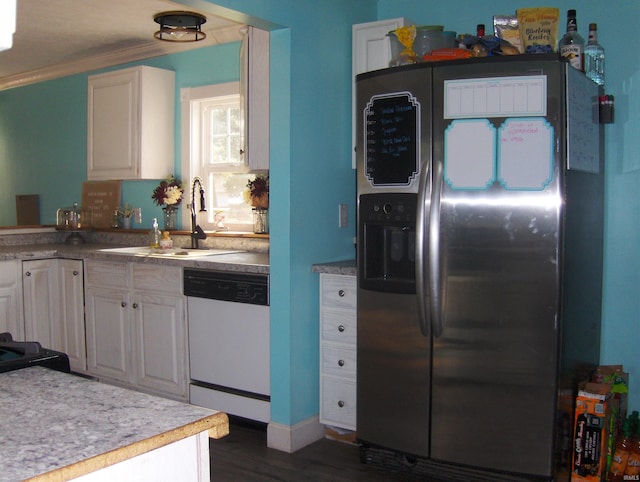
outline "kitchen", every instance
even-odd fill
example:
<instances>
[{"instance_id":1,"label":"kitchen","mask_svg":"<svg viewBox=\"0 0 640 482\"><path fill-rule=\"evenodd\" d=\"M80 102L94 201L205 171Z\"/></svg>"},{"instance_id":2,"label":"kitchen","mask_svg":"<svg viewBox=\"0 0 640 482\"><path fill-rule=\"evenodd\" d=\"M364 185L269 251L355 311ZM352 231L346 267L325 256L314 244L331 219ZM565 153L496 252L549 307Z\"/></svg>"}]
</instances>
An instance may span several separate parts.
<instances>
[{"instance_id":1,"label":"kitchen","mask_svg":"<svg viewBox=\"0 0 640 482\"><path fill-rule=\"evenodd\" d=\"M229 0L212 3L211 10L230 9L266 28L271 28L272 58L279 68L271 71L272 131L270 258L272 320L278 320L271 330L272 420L291 434L318 415L318 278L309 268L315 263L354 258L355 209L354 172L351 168L350 114L351 80L351 24L403 16L418 24L439 23L459 32L472 31L479 22L489 23L494 11L513 12L514 4L503 0L481 10L473 2L434 2L384 1L289 3ZM634 43L634 24L640 13L636 5L606 5L590 0L579 7L581 31L589 21L598 21L600 41L607 49L607 91L616 96L616 123L606 128L607 206L602 352L602 363L623 363L631 373L631 404L638 406L638 388L632 375L638 371L636 322L639 309L634 287L638 285L637 260L638 229L635 222L639 203L637 189L638 118L633 79L638 76L638 60L625 49ZM3 205L13 206L14 187L23 192L43 192L47 216L53 216L56 207L69 205L78 198L85 173L86 149L86 75L78 75L0 92L3 153ZM182 86L234 80L237 45L225 45L186 55L156 58L144 63L179 70ZM124 185L125 198L134 200L137 191L147 220L156 212L147 196L152 184ZM349 220L347 229L337 227L337 205L348 204ZM556 4L562 11L573 7L568 1ZM20 159L20 166L6 165L11 159ZM299 444L292 436L288 443L294 450ZM185 7L202 3L183 0ZM205 73L202 65L212 66ZM57 122L62 114L66 122Z\"/></svg>"}]
</instances>

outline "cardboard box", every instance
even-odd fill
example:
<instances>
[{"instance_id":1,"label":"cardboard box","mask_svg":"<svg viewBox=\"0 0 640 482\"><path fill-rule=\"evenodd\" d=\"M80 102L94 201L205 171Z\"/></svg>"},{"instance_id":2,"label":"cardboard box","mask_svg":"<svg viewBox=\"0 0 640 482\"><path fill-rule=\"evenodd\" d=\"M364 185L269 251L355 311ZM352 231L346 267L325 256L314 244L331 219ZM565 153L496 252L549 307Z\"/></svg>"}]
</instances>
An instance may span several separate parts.
<instances>
[{"instance_id":1,"label":"cardboard box","mask_svg":"<svg viewBox=\"0 0 640 482\"><path fill-rule=\"evenodd\" d=\"M606 480L607 469L608 443L610 435L612 404L611 386L607 384L585 383L579 392L576 401L574 426L573 460L571 478L571 482L601 482Z\"/></svg>"}]
</instances>

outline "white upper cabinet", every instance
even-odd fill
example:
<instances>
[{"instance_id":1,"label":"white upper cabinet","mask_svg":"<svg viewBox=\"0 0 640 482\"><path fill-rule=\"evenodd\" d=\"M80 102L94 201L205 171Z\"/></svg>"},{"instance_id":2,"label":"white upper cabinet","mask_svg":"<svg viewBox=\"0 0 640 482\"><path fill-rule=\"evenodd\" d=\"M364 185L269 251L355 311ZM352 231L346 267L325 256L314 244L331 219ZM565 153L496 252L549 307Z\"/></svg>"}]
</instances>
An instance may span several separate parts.
<instances>
[{"instance_id":1,"label":"white upper cabinet","mask_svg":"<svg viewBox=\"0 0 640 482\"><path fill-rule=\"evenodd\" d=\"M173 71L144 66L140 66L91 76L88 80L88 173L88 180L162 179L174 170L175 74Z\"/></svg>"},{"instance_id":2,"label":"white upper cabinet","mask_svg":"<svg viewBox=\"0 0 640 482\"><path fill-rule=\"evenodd\" d=\"M358 74L388 67L392 57L391 53L390 40L387 35L391 31L403 26L411 25L409 21L404 18L396 18L387 20L358 24L352 26L352 122L352 168L356 168L355 152L356 140L356 123L355 110L356 100L355 79Z\"/></svg>"},{"instance_id":3,"label":"white upper cabinet","mask_svg":"<svg viewBox=\"0 0 640 482\"><path fill-rule=\"evenodd\" d=\"M269 169L269 90L269 60L270 37L269 32L254 27L248 26L242 42L240 60L241 70L240 74L241 106L243 118L243 142L242 153L245 164L250 171L265 171Z\"/></svg>"}]
</instances>

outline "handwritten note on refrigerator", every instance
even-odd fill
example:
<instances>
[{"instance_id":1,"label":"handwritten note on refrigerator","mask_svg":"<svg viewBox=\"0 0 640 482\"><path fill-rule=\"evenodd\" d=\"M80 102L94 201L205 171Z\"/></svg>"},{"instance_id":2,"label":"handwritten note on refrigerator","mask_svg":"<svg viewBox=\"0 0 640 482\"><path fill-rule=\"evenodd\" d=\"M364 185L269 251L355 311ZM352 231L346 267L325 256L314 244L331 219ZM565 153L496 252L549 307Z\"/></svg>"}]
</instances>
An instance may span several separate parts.
<instances>
[{"instance_id":1,"label":"handwritten note on refrigerator","mask_svg":"<svg viewBox=\"0 0 640 482\"><path fill-rule=\"evenodd\" d=\"M499 129L498 166L498 177L500 182L507 190L542 190L553 180L553 140L554 136L553 127L543 118L512 118L506 120Z\"/></svg>"},{"instance_id":2,"label":"handwritten note on refrigerator","mask_svg":"<svg viewBox=\"0 0 640 482\"><path fill-rule=\"evenodd\" d=\"M445 81L444 92L444 118L449 119L488 117L539 116L546 116L547 84L545 74L536 76L523 76L484 78L452 80Z\"/></svg>"}]
</instances>

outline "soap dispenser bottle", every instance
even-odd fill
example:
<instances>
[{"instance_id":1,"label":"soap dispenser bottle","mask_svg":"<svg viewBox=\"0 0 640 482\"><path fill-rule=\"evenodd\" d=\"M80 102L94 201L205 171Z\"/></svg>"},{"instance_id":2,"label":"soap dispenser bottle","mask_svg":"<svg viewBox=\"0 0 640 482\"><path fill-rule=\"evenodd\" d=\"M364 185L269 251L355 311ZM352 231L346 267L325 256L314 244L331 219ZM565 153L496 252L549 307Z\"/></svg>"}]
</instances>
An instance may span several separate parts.
<instances>
[{"instance_id":1,"label":"soap dispenser bottle","mask_svg":"<svg viewBox=\"0 0 640 482\"><path fill-rule=\"evenodd\" d=\"M153 218L152 231L151 229L150 236L150 247L153 248L160 248L160 244L161 234L158 225L157 218Z\"/></svg>"}]
</instances>

